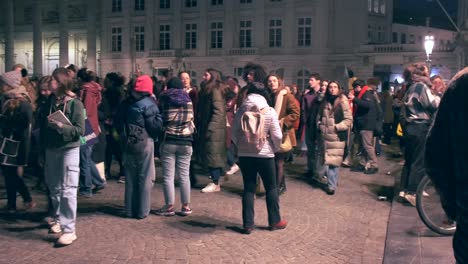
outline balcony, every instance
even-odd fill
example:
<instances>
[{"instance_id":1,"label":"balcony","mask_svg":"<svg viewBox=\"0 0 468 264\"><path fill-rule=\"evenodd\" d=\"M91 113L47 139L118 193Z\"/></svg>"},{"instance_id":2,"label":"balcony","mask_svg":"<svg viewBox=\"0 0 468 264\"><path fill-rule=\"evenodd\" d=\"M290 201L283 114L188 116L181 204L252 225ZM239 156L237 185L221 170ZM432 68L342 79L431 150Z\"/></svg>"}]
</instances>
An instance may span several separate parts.
<instances>
[{"instance_id":1,"label":"balcony","mask_svg":"<svg viewBox=\"0 0 468 264\"><path fill-rule=\"evenodd\" d=\"M228 50L227 55L232 56L237 56L254 55L258 55L258 48L235 48Z\"/></svg>"},{"instance_id":2,"label":"balcony","mask_svg":"<svg viewBox=\"0 0 468 264\"><path fill-rule=\"evenodd\" d=\"M174 57L175 55L175 51L173 50L152 50L150 51L149 52L149 57Z\"/></svg>"}]
</instances>

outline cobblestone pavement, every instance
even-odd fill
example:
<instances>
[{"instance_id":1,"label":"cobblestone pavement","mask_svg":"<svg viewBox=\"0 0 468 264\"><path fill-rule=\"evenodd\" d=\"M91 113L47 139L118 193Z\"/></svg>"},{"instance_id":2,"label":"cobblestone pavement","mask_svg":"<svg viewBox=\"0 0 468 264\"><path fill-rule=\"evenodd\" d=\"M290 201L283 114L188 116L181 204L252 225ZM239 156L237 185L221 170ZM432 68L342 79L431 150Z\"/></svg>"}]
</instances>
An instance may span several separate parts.
<instances>
[{"instance_id":1,"label":"cobblestone pavement","mask_svg":"<svg viewBox=\"0 0 468 264\"><path fill-rule=\"evenodd\" d=\"M45 215L46 202L44 193L33 191L33 196L40 206L29 212L23 212L12 216L2 212L0 216L0 263L328 263L382 263L388 219L391 206L396 162L380 157L381 172L375 176L352 172L344 168L340 169L340 180L337 192L334 196L328 196L322 190L307 183L299 176L305 169L305 158L296 158L295 163L286 166L288 191L281 197L280 205L282 217L289 222L286 230L268 231L265 198L258 197L255 204L257 229L250 235L243 235L238 232L242 226L241 213L241 201L242 185L240 173L233 175L222 186L222 193L201 194L198 189L192 189L192 215L187 217L161 217L153 214L143 220L128 219L123 216L123 203L124 185L110 179L106 188L92 198L78 198L77 240L71 246L54 249L53 244L57 237L49 234L42 220ZM161 182L161 171L159 167L157 173L158 181L152 193L153 210L163 205L163 196ZM207 184L208 178L199 175L200 185ZM377 195L388 195L388 201L378 201ZM0 205L7 203L3 196ZM175 205L179 208L179 196ZM19 206L22 199L18 198Z\"/></svg>"}]
</instances>

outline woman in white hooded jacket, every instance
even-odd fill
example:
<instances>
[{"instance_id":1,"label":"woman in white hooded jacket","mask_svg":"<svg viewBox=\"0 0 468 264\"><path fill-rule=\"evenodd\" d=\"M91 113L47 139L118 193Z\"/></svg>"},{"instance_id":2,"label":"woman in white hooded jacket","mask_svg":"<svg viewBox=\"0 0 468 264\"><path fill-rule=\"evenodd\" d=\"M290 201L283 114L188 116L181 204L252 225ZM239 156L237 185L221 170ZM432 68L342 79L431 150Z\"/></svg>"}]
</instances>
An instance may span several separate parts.
<instances>
[{"instance_id":1,"label":"woman in white hooded jacket","mask_svg":"<svg viewBox=\"0 0 468 264\"><path fill-rule=\"evenodd\" d=\"M267 100L270 100L269 94L262 83L252 83L248 85L246 98L236 114L232 130L233 131L232 140L238 150L239 164L243 176L244 188L242 203L243 207L242 211L243 219L243 233L250 234L254 227L254 199L256 187L257 172L262 179L266 193L266 200L268 215L269 230L285 229L287 222L281 219L279 208L279 201L277 189L274 153L278 151L282 138L282 132L278 120L278 116L275 110L270 107ZM264 132L267 136L267 141L261 146L259 151L254 150L257 148L246 147L247 144L252 144L247 141L242 130L242 118L245 112L255 107L260 110L265 109L264 128Z\"/></svg>"}]
</instances>

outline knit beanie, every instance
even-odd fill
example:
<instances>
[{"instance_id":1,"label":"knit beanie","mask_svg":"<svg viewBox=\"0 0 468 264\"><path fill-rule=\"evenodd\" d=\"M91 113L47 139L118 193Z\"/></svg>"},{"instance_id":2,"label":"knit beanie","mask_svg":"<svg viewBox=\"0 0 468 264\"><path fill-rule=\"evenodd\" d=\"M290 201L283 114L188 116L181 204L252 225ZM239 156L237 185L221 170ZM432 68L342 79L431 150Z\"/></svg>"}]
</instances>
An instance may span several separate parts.
<instances>
[{"instance_id":1,"label":"knit beanie","mask_svg":"<svg viewBox=\"0 0 468 264\"><path fill-rule=\"evenodd\" d=\"M152 79L148 76L146 75L142 75L136 79L135 88L133 89L137 92L144 92L148 93L152 95L153 93L153 83Z\"/></svg>"},{"instance_id":2,"label":"knit beanie","mask_svg":"<svg viewBox=\"0 0 468 264\"><path fill-rule=\"evenodd\" d=\"M9 71L0 76L0 79L4 82L9 86L13 88L17 88L21 83L21 73L18 71Z\"/></svg>"},{"instance_id":3,"label":"knit beanie","mask_svg":"<svg viewBox=\"0 0 468 264\"><path fill-rule=\"evenodd\" d=\"M184 86L179 78L175 77L170 78L167 83L167 88L170 89L183 89Z\"/></svg>"}]
</instances>

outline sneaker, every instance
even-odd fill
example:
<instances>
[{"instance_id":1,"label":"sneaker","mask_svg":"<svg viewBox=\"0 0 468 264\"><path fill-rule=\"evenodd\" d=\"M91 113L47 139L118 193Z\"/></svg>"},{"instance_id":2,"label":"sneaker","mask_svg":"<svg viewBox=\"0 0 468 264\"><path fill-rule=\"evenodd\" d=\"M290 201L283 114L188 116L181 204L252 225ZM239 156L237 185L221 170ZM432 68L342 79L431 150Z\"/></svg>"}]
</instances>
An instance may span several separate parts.
<instances>
[{"instance_id":1,"label":"sneaker","mask_svg":"<svg viewBox=\"0 0 468 264\"><path fill-rule=\"evenodd\" d=\"M422 195L425 197L429 197L430 196L429 193L428 193L425 191L423 191Z\"/></svg>"},{"instance_id":2,"label":"sneaker","mask_svg":"<svg viewBox=\"0 0 468 264\"><path fill-rule=\"evenodd\" d=\"M183 206L181 209L180 215L184 216L188 216L188 215L192 214L192 210L191 208L187 206Z\"/></svg>"},{"instance_id":3,"label":"sneaker","mask_svg":"<svg viewBox=\"0 0 468 264\"><path fill-rule=\"evenodd\" d=\"M406 201L410 203L412 206L416 206L416 195L414 194L406 194L404 197Z\"/></svg>"},{"instance_id":4,"label":"sneaker","mask_svg":"<svg viewBox=\"0 0 468 264\"><path fill-rule=\"evenodd\" d=\"M235 164L225 173L228 175L232 175L239 171L239 168L237 164Z\"/></svg>"},{"instance_id":5,"label":"sneaker","mask_svg":"<svg viewBox=\"0 0 468 264\"><path fill-rule=\"evenodd\" d=\"M175 214L172 204L171 206L167 206L167 205L159 209L154 212L156 215L163 216L174 216Z\"/></svg>"},{"instance_id":6,"label":"sneaker","mask_svg":"<svg viewBox=\"0 0 468 264\"><path fill-rule=\"evenodd\" d=\"M125 184L125 176L120 176L118 181L116 182L123 184Z\"/></svg>"},{"instance_id":7,"label":"sneaker","mask_svg":"<svg viewBox=\"0 0 468 264\"><path fill-rule=\"evenodd\" d=\"M62 231L60 223L54 221L50 226L49 229L49 233L55 234L63 232Z\"/></svg>"},{"instance_id":8,"label":"sneaker","mask_svg":"<svg viewBox=\"0 0 468 264\"><path fill-rule=\"evenodd\" d=\"M62 234L58 240L56 241L56 245L59 246L66 246L72 244L77 238L76 233L74 232L70 233L66 233Z\"/></svg>"},{"instance_id":9,"label":"sneaker","mask_svg":"<svg viewBox=\"0 0 468 264\"><path fill-rule=\"evenodd\" d=\"M334 195L335 193L335 189L333 189L327 186L325 189L326 194L329 195Z\"/></svg>"},{"instance_id":10,"label":"sneaker","mask_svg":"<svg viewBox=\"0 0 468 264\"><path fill-rule=\"evenodd\" d=\"M207 193L218 192L222 189L220 189L220 185L218 184L213 183L209 183L206 187L201 190L202 193Z\"/></svg>"},{"instance_id":11,"label":"sneaker","mask_svg":"<svg viewBox=\"0 0 468 264\"><path fill-rule=\"evenodd\" d=\"M281 229L285 229L287 225L287 221L283 220L280 221L274 225L269 226L269 230L272 231Z\"/></svg>"}]
</instances>

